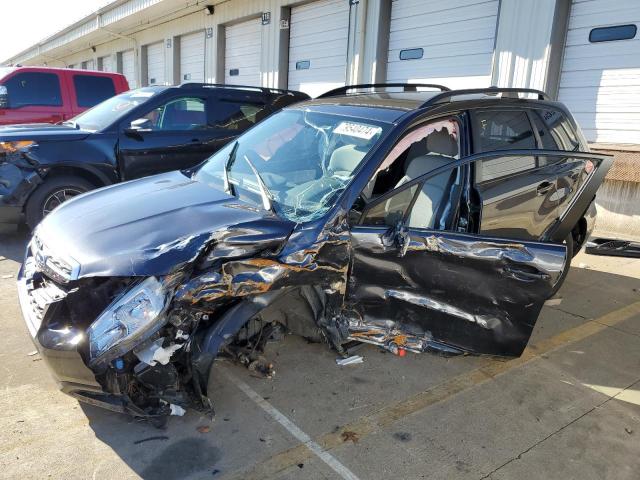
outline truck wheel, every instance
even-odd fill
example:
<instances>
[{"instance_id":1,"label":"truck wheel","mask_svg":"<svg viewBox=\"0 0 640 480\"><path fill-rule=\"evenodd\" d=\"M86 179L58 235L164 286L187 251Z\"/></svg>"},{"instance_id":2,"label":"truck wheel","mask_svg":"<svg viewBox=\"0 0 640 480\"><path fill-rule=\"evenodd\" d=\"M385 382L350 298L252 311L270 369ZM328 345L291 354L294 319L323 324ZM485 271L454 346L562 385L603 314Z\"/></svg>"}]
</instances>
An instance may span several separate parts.
<instances>
[{"instance_id":1,"label":"truck wheel","mask_svg":"<svg viewBox=\"0 0 640 480\"><path fill-rule=\"evenodd\" d=\"M574 242L573 237L570 233L564 243L565 243L567 250L567 260L565 268L561 274L557 282L554 286L551 293L550 298L554 296L558 291L561 287L569 271L571 264L572 259L574 256Z\"/></svg>"},{"instance_id":2,"label":"truck wheel","mask_svg":"<svg viewBox=\"0 0 640 480\"><path fill-rule=\"evenodd\" d=\"M91 183L79 177L71 176L56 176L47 180L36 189L27 202L25 209L25 215L26 223L32 231L40 221L53 209L65 201L80 194L95 188Z\"/></svg>"}]
</instances>

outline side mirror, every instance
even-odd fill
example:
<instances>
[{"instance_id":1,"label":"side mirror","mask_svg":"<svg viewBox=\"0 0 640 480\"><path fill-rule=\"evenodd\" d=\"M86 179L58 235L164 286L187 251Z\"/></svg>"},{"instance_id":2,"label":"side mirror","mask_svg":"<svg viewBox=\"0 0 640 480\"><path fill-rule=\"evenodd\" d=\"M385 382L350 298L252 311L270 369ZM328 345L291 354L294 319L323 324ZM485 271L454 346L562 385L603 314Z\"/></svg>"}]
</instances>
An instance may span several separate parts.
<instances>
[{"instance_id":1,"label":"side mirror","mask_svg":"<svg viewBox=\"0 0 640 480\"><path fill-rule=\"evenodd\" d=\"M9 102L8 91L6 86L0 85L0 108L9 108Z\"/></svg>"},{"instance_id":2,"label":"side mirror","mask_svg":"<svg viewBox=\"0 0 640 480\"><path fill-rule=\"evenodd\" d=\"M140 138L140 134L143 132L152 131L152 124L150 120L146 118L139 118L131 122L129 127L124 130L125 134L138 138Z\"/></svg>"}]
</instances>

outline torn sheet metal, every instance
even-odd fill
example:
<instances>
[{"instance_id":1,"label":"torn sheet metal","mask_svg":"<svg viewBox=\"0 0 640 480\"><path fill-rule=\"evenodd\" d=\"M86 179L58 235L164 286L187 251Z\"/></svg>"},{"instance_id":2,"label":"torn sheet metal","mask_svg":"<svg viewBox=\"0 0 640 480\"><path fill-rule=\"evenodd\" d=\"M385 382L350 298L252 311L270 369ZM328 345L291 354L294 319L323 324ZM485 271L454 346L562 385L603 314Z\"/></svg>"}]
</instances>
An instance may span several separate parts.
<instances>
[{"instance_id":1,"label":"torn sheet metal","mask_svg":"<svg viewBox=\"0 0 640 480\"><path fill-rule=\"evenodd\" d=\"M592 238L587 241L585 251L589 254L595 255L612 256L632 258L640 258L640 242L602 238Z\"/></svg>"},{"instance_id":2,"label":"torn sheet metal","mask_svg":"<svg viewBox=\"0 0 640 480\"><path fill-rule=\"evenodd\" d=\"M339 366L343 366L357 364L363 363L363 357L358 355L354 355L346 358L340 358L336 359L336 364Z\"/></svg>"}]
</instances>

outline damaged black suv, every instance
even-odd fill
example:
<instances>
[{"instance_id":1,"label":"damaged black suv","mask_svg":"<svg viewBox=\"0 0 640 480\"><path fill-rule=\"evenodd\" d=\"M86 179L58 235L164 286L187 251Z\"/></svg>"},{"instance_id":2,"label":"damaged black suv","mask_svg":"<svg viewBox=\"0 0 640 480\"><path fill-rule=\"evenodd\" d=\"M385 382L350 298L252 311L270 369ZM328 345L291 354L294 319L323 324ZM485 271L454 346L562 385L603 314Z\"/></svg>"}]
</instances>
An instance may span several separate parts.
<instances>
[{"instance_id":1,"label":"damaged black suv","mask_svg":"<svg viewBox=\"0 0 640 480\"><path fill-rule=\"evenodd\" d=\"M39 225L29 245L18 281L21 306L30 334L63 390L81 400L138 416L163 416L187 406L209 411L208 380L213 361L219 354L250 362L274 326L315 341L326 341L343 356L348 342L369 342L397 354L424 351L519 356L526 346L542 306L564 280L573 252L577 251L593 226L595 193L610 166L610 157L589 153L583 136L567 109L536 90L495 88L451 91L438 85L380 85L348 86L282 110L250 129L198 167L166 173L104 188L77 197L60 206Z\"/></svg>"}]
</instances>

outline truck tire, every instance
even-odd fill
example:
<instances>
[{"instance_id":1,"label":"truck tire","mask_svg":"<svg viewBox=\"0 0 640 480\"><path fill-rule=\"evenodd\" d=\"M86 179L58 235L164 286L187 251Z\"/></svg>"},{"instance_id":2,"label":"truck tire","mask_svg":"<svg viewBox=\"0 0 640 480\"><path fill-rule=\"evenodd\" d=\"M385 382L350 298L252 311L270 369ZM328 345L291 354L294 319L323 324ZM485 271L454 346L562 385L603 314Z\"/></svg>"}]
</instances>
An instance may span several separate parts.
<instances>
[{"instance_id":1,"label":"truck tire","mask_svg":"<svg viewBox=\"0 0 640 480\"><path fill-rule=\"evenodd\" d=\"M567 259L565 268L561 274L558 280L554 286L551 293L550 298L554 296L558 291L561 287L569 271L571 264L572 259L574 256L574 242L573 237L570 233L564 243L565 243L567 250Z\"/></svg>"},{"instance_id":2,"label":"truck tire","mask_svg":"<svg viewBox=\"0 0 640 480\"><path fill-rule=\"evenodd\" d=\"M95 186L86 180L76 176L65 175L63 176L56 176L48 179L35 190L28 200L25 207L25 220L30 229L33 230L46 214L65 201L75 196L95 188Z\"/></svg>"}]
</instances>

